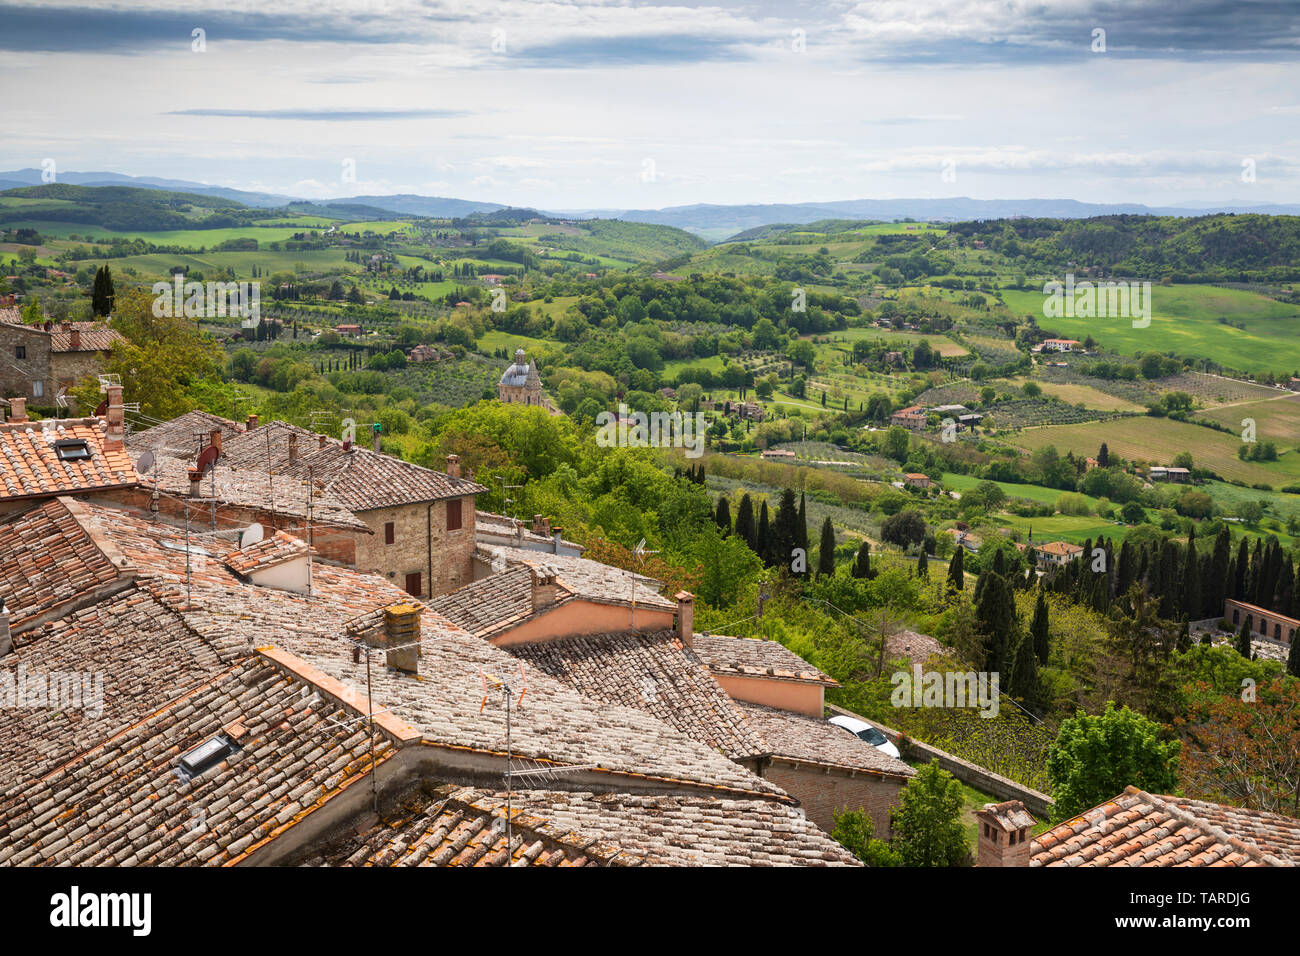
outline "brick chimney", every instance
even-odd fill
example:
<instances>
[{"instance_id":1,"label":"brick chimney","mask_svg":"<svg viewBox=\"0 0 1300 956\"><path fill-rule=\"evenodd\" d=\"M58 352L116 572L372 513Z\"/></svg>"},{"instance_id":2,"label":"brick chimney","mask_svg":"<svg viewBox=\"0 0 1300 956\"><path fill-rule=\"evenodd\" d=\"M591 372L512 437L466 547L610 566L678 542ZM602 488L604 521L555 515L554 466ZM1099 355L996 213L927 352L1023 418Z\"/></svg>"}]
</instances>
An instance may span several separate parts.
<instances>
[{"instance_id":1,"label":"brick chimney","mask_svg":"<svg viewBox=\"0 0 1300 956\"><path fill-rule=\"evenodd\" d=\"M320 435L318 441L318 445L319 449L325 449L328 440L326 435Z\"/></svg>"},{"instance_id":2,"label":"brick chimney","mask_svg":"<svg viewBox=\"0 0 1300 956\"><path fill-rule=\"evenodd\" d=\"M676 628L678 637L684 646L689 647L693 646L694 629L693 631L694 597L690 592L678 591L675 597L678 606L676 618Z\"/></svg>"},{"instance_id":3,"label":"brick chimney","mask_svg":"<svg viewBox=\"0 0 1300 956\"><path fill-rule=\"evenodd\" d=\"M122 385L110 385L107 389L107 398L108 406L106 419L107 425L103 446L107 449L114 448L121 449L125 436L124 423L123 390Z\"/></svg>"},{"instance_id":4,"label":"brick chimney","mask_svg":"<svg viewBox=\"0 0 1300 956\"><path fill-rule=\"evenodd\" d=\"M255 413L248 416L246 424L246 431L250 431L255 430L258 426L258 417Z\"/></svg>"},{"instance_id":5,"label":"brick chimney","mask_svg":"<svg viewBox=\"0 0 1300 956\"><path fill-rule=\"evenodd\" d=\"M977 867L1028 867L1030 858L1031 834L1035 821L1020 800L1011 800L996 804L986 804L975 814L979 828Z\"/></svg>"},{"instance_id":6,"label":"brick chimney","mask_svg":"<svg viewBox=\"0 0 1300 956\"><path fill-rule=\"evenodd\" d=\"M15 397L10 399L10 415L9 422L22 423L27 421L26 408L26 397Z\"/></svg>"},{"instance_id":7,"label":"brick chimney","mask_svg":"<svg viewBox=\"0 0 1300 956\"><path fill-rule=\"evenodd\" d=\"M447 467L446 468L446 474L450 477L455 478L459 478L461 474L460 469L460 459L458 455L450 454L446 458Z\"/></svg>"},{"instance_id":8,"label":"brick chimney","mask_svg":"<svg viewBox=\"0 0 1300 956\"><path fill-rule=\"evenodd\" d=\"M290 464L294 463L298 457L298 437L296 433L290 432L288 436L288 460Z\"/></svg>"},{"instance_id":9,"label":"brick chimney","mask_svg":"<svg viewBox=\"0 0 1300 956\"><path fill-rule=\"evenodd\" d=\"M398 603L384 608L385 638L387 646L400 649L387 650L386 659L388 666L407 673L418 674L419 668L420 648L418 642L421 636L420 605L413 603Z\"/></svg>"},{"instance_id":10,"label":"brick chimney","mask_svg":"<svg viewBox=\"0 0 1300 956\"><path fill-rule=\"evenodd\" d=\"M81 346L81 335L80 331L76 326L69 323L70 348L74 351L80 350Z\"/></svg>"},{"instance_id":11,"label":"brick chimney","mask_svg":"<svg viewBox=\"0 0 1300 956\"><path fill-rule=\"evenodd\" d=\"M554 570L547 567L530 567L533 612L539 611L556 603L558 599L558 590Z\"/></svg>"},{"instance_id":12,"label":"brick chimney","mask_svg":"<svg viewBox=\"0 0 1300 956\"><path fill-rule=\"evenodd\" d=\"M222 429L218 427L211 430L209 434L210 445L216 448L219 455L223 452L222 437Z\"/></svg>"},{"instance_id":13,"label":"brick chimney","mask_svg":"<svg viewBox=\"0 0 1300 956\"><path fill-rule=\"evenodd\" d=\"M549 524L549 520L539 513L533 516L533 522L532 529L533 533L543 535L549 535L551 530Z\"/></svg>"},{"instance_id":14,"label":"brick chimney","mask_svg":"<svg viewBox=\"0 0 1300 956\"><path fill-rule=\"evenodd\" d=\"M381 453L381 442L382 436L380 431L371 429L373 437L372 442L372 448L375 453Z\"/></svg>"},{"instance_id":15,"label":"brick chimney","mask_svg":"<svg viewBox=\"0 0 1300 956\"><path fill-rule=\"evenodd\" d=\"M188 471L189 485L189 497L194 498L201 497L201 485L202 473L196 468L190 468Z\"/></svg>"}]
</instances>

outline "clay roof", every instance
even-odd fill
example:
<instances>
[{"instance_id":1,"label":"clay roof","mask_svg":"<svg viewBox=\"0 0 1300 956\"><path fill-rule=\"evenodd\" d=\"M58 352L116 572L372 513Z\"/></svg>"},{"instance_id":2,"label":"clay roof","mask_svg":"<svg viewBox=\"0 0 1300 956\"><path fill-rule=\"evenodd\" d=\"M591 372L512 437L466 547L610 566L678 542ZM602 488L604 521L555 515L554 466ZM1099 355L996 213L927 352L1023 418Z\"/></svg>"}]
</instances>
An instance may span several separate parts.
<instances>
[{"instance_id":1,"label":"clay roof","mask_svg":"<svg viewBox=\"0 0 1300 956\"><path fill-rule=\"evenodd\" d=\"M91 536L78 520L80 504L72 498L49 499L13 520L0 525L0 592L10 616L11 630L19 631L38 618L49 615L116 582L129 572L114 562L115 553L111 547Z\"/></svg>"},{"instance_id":2,"label":"clay roof","mask_svg":"<svg viewBox=\"0 0 1300 956\"><path fill-rule=\"evenodd\" d=\"M715 675L753 677L816 683L831 687L839 686L835 680L775 641L696 633L693 639L693 650Z\"/></svg>"},{"instance_id":3,"label":"clay roof","mask_svg":"<svg viewBox=\"0 0 1300 956\"><path fill-rule=\"evenodd\" d=\"M1035 827L1037 822L1028 812L1019 800L1011 800L995 804L987 802L976 814L982 817L986 816L995 821L1003 831L1009 831Z\"/></svg>"},{"instance_id":4,"label":"clay roof","mask_svg":"<svg viewBox=\"0 0 1300 956\"><path fill-rule=\"evenodd\" d=\"M522 789L511 795L512 825L517 844L509 859L512 866L857 866L859 861L795 809L767 801L679 795L640 795ZM370 866L501 866L505 864L505 793L446 786L429 795L411 799L399 813L359 834L352 834L323 854L302 861L311 864Z\"/></svg>"},{"instance_id":5,"label":"clay roof","mask_svg":"<svg viewBox=\"0 0 1300 956\"><path fill-rule=\"evenodd\" d=\"M268 569L292 560L308 557L313 551L302 540L277 530L271 535L245 548L232 551L224 556L224 564L236 573L245 577L256 572Z\"/></svg>"},{"instance_id":6,"label":"clay roof","mask_svg":"<svg viewBox=\"0 0 1300 956\"><path fill-rule=\"evenodd\" d=\"M1179 797L1153 795L1130 786L1120 795L1041 834L1032 841L1030 866L1300 866L1300 820L1267 812L1242 809Z\"/></svg>"},{"instance_id":7,"label":"clay roof","mask_svg":"<svg viewBox=\"0 0 1300 956\"><path fill-rule=\"evenodd\" d=\"M520 539L539 545L538 550L548 550L554 546L554 534L543 534L532 531L529 525L517 519L480 510L475 511L475 528L476 536L488 535ZM585 550L584 546L562 539L562 545L574 549Z\"/></svg>"},{"instance_id":8,"label":"clay roof","mask_svg":"<svg viewBox=\"0 0 1300 956\"><path fill-rule=\"evenodd\" d=\"M659 594L660 584L657 580L581 557L543 552L505 546L479 543L476 549L480 560L497 568L523 565L539 569L548 568L556 571L557 583L578 598L603 604L676 609L676 603Z\"/></svg>"},{"instance_id":9,"label":"clay roof","mask_svg":"<svg viewBox=\"0 0 1300 956\"><path fill-rule=\"evenodd\" d=\"M79 334L79 346L74 350L70 331L65 331L61 324L56 324L51 331L51 348L52 352L93 351L109 350L115 343L126 340L119 332L102 323L88 321L71 323Z\"/></svg>"},{"instance_id":10,"label":"clay roof","mask_svg":"<svg viewBox=\"0 0 1300 956\"><path fill-rule=\"evenodd\" d=\"M866 771L898 777L911 777L916 773L909 765L884 753L846 730L824 719L790 711L781 710L738 700L736 704L750 725L767 742L770 755L797 761L859 772Z\"/></svg>"},{"instance_id":11,"label":"clay roof","mask_svg":"<svg viewBox=\"0 0 1300 956\"><path fill-rule=\"evenodd\" d=\"M135 485L138 479L129 453L123 445L106 446L104 439L106 424L97 418L90 417L51 422L47 430L43 422L8 423L0 424L0 500L40 497ZM62 460L58 456L55 443L62 440L84 440L91 457L83 459Z\"/></svg>"},{"instance_id":12,"label":"clay roof","mask_svg":"<svg viewBox=\"0 0 1300 956\"><path fill-rule=\"evenodd\" d=\"M532 617L534 613L531 570L521 565L479 580L429 601L429 607L448 620L481 638L489 639ZM568 592L559 592L560 600L555 604L548 606L547 610L573 598Z\"/></svg>"},{"instance_id":13,"label":"clay roof","mask_svg":"<svg viewBox=\"0 0 1300 956\"><path fill-rule=\"evenodd\" d=\"M219 428L223 431L223 441L237 434L240 426L233 421L196 409L161 424L142 430L133 430L126 440L128 446L137 456L146 449L193 461L202 447L206 447L208 436L212 429ZM199 438L203 436L201 446Z\"/></svg>"},{"instance_id":14,"label":"clay roof","mask_svg":"<svg viewBox=\"0 0 1300 956\"><path fill-rule=\"evenodd\" d=\"M337 440L279 420L263 424L252 430L232 435L223 435L222 460L229 466L242 469L249 468L265 471L269 469L279 473L289 465L289 452L288 439L291 434L298 437L297 452L300 457L318 449L321 437L326 437L326 443L342 444Z\"/></svg>"},{"instance_id":15,"label":"clay roof","mask_svg":"<svg viewBox=\"0 0 1300 956\"><path fill-rule=\"evenodd\" d=\"M27 786L13 786L0 797L0 827L7 835L0 847L0 863L10 865L226 865L302 820L371 772L370 740L365 723L355 721L356 712L326 698L310 696L310 688L260 656L243 660ZM224 732L239 748L214 767L192 778L178 776L179 757ZM379 730L374 754L380 764L390 756L394 743Z\"/></svg>"},{"instance_id":16,"label":"clay roof","mask_svg":"<svg viewBox=\"0 0 1300 956\"><path fill-rule=\"evenodd\" d=\"M1077 553L1083 550L1082 546L1062 541L1054 541L1043 545L1034 545L1035 550L1044 553L1066 556Z\"/></svg>"},{"instance_id":17,"label":"clay roof","mask_svg":"<svg viewBox=\"0 0 1300 956\"><path fill-rule=\"evenodd\" d=\"M672 630L649 633L602 634L507 645L504 649L541 671L579 690L584 696L645 711L692 738L737 760L766 752L767 746L752 730L734 704L697 656L680 642Z\"/></svg>"},{"instance_id":18,"label":"clay roof","mask_svg":"<svg viewBox=\"0 0 1300 956\"><path fill-rule=\"evenodd\" d=\"M322 484L355 512L485 493L489 489L468 479L454 477L354 445L348 452L340 445L328 444L323 448L305 455L283 470L283 474L312 479Z\"/></svg>"}]
</instances>

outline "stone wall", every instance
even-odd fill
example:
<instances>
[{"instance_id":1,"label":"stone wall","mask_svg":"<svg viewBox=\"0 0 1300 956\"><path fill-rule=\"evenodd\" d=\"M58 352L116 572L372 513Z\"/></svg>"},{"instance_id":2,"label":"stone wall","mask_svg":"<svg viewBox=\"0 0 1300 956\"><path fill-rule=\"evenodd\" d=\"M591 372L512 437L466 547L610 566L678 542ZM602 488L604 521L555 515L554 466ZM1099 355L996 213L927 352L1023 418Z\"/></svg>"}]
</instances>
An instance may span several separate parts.
<instances>
[{"instance_id":1,"label":"stone wall","mask_svg":"<svg viewBox=\"0 0 1300 956\"><path fill-rule=\"evenodd\" d=\"M27 397L30 405L53 405L55 392L51 374L51 335L42 330L0 323L0 397ZM35 380L41 381L43 387L41 396L36 396L31 383ZM25 348L25 359L17 358L17 347Z\"/></svg>"},{"instance_id":2,"label":"stone wall","mask_svg":"<svg viewBox=\"0 0 1300 956\"><path fill-rule=\"evenodd\" d=\"M761 775L799 800L806 817L828 833L833 830L835 812L846 809L863 809L872 817L875 837L887 840L891 834L890 817L904 782L864 772L853 772L794 762L775 757L764 768Z\"/></svg>"},{"instance_id":3,"label":"stone wall","mask_svg":"<svg viewBox=\"0 0 1300 956\"><path fill-rule=\"evenodd\" d=\"M474 525L474 497L461 497L462 526L459 530L447 531L447 501L423 502L370 510L358 514L374 534L357 538L356 565L358 570L381 575L399 587L405 588L407 575L419 573L421 577L420 597L431 598L448 592L473 581ZM391 522L393 526L393 543L387 543L386 525Z\"/></svg>"}]
</instances>

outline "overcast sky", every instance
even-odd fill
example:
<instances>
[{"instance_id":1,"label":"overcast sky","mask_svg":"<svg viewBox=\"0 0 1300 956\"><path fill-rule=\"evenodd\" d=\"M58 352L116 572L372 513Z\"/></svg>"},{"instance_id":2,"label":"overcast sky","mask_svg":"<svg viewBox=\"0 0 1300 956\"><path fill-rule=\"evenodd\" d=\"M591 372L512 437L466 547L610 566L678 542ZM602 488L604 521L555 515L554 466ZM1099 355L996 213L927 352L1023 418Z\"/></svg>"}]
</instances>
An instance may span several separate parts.
<instances>
[{"instance_id":1,"label":"overcast sky","mask_svg":"<svg viewBox=\"0 0 1300 956\"><path fill-rule=\"evenodd\" d=\"M0 169L35 167L52 157L59 169L161 176L312 197L411 192L557 209L652 208L696 202L787 202L900 197L1067 198L1100 202L1300 202L1300 4L1290 0L970 0L850 0L695 4L457 0L225 0L218 9L195 1L5 3L0 0ZM1242 181L1245 161L1253 160L1254 182Z\"/></svg>"}]
</instances>

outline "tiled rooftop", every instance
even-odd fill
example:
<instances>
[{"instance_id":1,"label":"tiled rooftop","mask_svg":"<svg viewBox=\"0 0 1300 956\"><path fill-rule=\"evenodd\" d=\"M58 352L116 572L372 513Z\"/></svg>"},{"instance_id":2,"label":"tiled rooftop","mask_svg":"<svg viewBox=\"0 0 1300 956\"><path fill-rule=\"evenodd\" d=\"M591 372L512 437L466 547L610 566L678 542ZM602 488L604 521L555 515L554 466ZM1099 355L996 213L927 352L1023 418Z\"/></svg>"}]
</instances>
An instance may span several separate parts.
<instances>
[{"instance_id":1,"label":"tiled rooftop","mask_svg":"<svg viewBox=\"0 0 1300 956\"><path fill-rule=\"evenodd\" d=\"M79 343L77 349L73 348L71 333L60 324L54 325L51 331L51 349L55 352L90 351L109 350L115 343L126 340L121 334L103 323L90 321L78 321L70 324L79 332Z\"/></svg>"},{"instance_id":2,"label":"tiled rooftop","mask_svg":"<svg viewBox=\"0 0 1300 956\"><path fill-rule=\"evenodd\" d=\"M232 551L224 557L225 565L239 575L244 576L273 567L286 562L309 556L312 551L302 540L280 531L279 530L248 547Z\"/></svg>"},{"instance_id":3,"label":"tiled rooftop","mask_svg":"<svg viewBox=\"0 0 1300 956\"><path fill-rule=\"evenodd\" d=\"M48 500L17 518L0 525L0 596L9 612L11 628L17 631L36 618L53 612L116 582L129 572L115 564L109 549L93 538L79 522L80 504L71 498L56 498Z\"/></svg>"},{"instance_id":4,"label":"tiled rooftop","mask_svg":"<svg viewBox=\"0 0 1300 956\"><path fill-rule=\"evenodd\" d=\"M693 639L694 651L716 675L759 677L821 684L831 687L839 686L836 681L775 641L696 633Z\"/></svg>"},{"instance_id":5,"label":"tiled rooftop","mask_svg":"<svg viewBox=\"0 0 1300 956\"><path fill-rule=\"evenodd\" d=\"M133 430L126 440L128 447L137 455L148 449L166 455L194 460L202 447L206 447L212 429L221 428L223 433L223 442L237 434L240 426L233 421L196 409L143 431Z\"/></svg>"},{"instance_id":6,"label":"tiled rooftop","mask_svg":"<svg viewBox=\"0 0 1300 956\"><path fill-rule=\"evenodd\" d=\"M476 550L480 560L491 565L526 566L539 569L550 568L556 572L558 583L578 598L599 603L675 610L677 604L659 594L660 583L654 579L617 568L586 558L489 544L478 544Z\"/></svg>"},{"instance_id":7,"label":"tiled rooftop","mask_svg":"<svg viewBox=\"0 0 1300 956\"><path fill-rule=\"evenodd\" d=\"M1152 795L1131 786L1114 799L1046 831L1032 841L1030 866L1217 866L1300 866L1300 820L1276 814L1224 806L1180 797Z\"/></svg>"},{"instance_id":8,"label":"tiled rooftop","mask_svg":"<svg viewBox=\"0 0 1300 956\"><path fill-rule=\"evenodd\" d=\"M50 422L48 427L42 422L11 423L0 424L0 500L42 497L114 487L133 486L138 482L130 454L123 445L106 447L104 440L106 426L101 420L91 417ZM86 442L90 458L61 461L56 450L56 440L79 440Z\"/></svg>"},{"instance_id":9,"label":"tiled rooftop","mask_svg":"<svg viewBox=\"0 0 1300 956\"><path fill-rule=\"evenodd\" d=\"M532 617L534 613L531 572L528 567L518 566L479 580L430 601L430 607L441 616L481 638L489 639ZM558 590L559 603L571 598L570 593Z\"/></svg>"},{"instance_id":10,"label":"tiled rooftop","mask_svg":"<svg viewBox=\"0 0 1300 956\"><path fill-rule=\"evenodd\" d=\"M781 866L860 866L852 855L791 807L766 801L738 800L704 796L603 794L547 790L523 790L512 793L511 806L515 842L510 860L512 866ZM449 787L411 801L399 814L330 848L329 852L304 862L368 866L500 866L505 864L505 793Z\"/></svg>"},{"instance_id":11,"label":"tiled rooftop","mask_svg":"<svg viewBox=\"0 0 1300 956\"><path fill-rule=\"evenodd\" d=\"M547 674L579 690L587 697L642 710L666 722L687 736L738 760L766 752L767 748L699 659L671 632L606 634L509 645L504 649Z\"/></svg>"},{"instance_id":12,"label":"tiled rooftop","mask_svg":"<svg viewBox=\"0 0 1300 956\"><path fill-rule=\"evenodd\" d=\"M855 771L868 771L900 777L911 777L916 773L909 765L884 753L846 730L824 719L790 711L780 710L749 702L737 701L736 705L754 730L768 743L768 753L780 757Z\"/></svg>"},{"instance_id":13,"label":"tiled rooftop","mask_svg":"<svg viewBox=\"0 0 1300 956\"><path fill-rule=\"evenodd\" d=\"M0 797L1 865L222 865L235 862L261 842L291 827L370 773L369 735L354 713L325 698L311 696L309 686L293 679L259 656L242 661L28 785L12 787ZM239 747L216 766L188 780L178 775L179 757L225 731ZM380 763L390 755L392 742L379 733L374 755Z\"/></svg>"}]
</instances>

